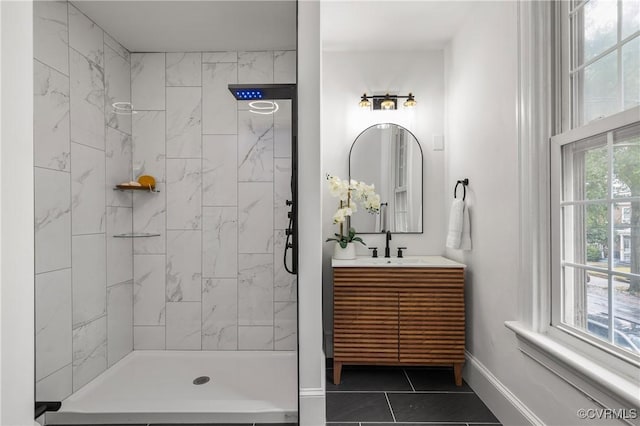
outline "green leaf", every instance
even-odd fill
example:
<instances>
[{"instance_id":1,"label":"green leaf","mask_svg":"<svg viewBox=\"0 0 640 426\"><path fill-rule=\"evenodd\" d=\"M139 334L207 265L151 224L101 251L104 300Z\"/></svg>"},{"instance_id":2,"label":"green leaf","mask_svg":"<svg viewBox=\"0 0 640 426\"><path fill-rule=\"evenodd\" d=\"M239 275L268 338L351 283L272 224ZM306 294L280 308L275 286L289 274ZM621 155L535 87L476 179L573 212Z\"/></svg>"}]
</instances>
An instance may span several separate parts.
<instances>
[{"instance_id":1,"label":"green leaf","mask_svg":"<svg viewBox=\"0 0 640 426\"><path fill-rule=\"evenodd\" d=\"M343 240L342 239L339 243L341 247L341 248L346 249L347 245L347 242Z\"/></svg>"},{"instance_id":2,"label":"green leaf","mask_svg":"<svg viewBox=\"0 0 640 426\"><path fill-rule=\"evenodd\" d=\"M363 246L366 245L362 239L363 238L357 237L353 237L353 241L356 241L363 245Z\"/></svg>"}]
</instances>

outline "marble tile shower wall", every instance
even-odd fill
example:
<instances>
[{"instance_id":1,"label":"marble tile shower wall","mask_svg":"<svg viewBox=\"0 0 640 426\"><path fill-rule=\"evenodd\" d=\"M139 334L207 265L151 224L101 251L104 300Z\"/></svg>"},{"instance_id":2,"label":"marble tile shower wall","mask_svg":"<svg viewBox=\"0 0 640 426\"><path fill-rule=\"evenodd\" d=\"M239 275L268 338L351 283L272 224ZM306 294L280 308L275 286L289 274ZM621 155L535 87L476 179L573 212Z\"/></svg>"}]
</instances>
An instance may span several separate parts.
<instances>
[{"instance_id":1,"label":"marble tile shower wall","mask_svg":"<svg viewBox=\"0 0 640 426\"><path fill-rule=\"evenodd\" d=\"M133 349L133 248L131 239L114 239L112 235L132 231L132 195L112 191L113 184L130 178L132 163L131 116L113 114L111 106L113 101L130 101L130 53L70 3L53 1L34 2L34 125L36 348L36 399L41 400L61 400L87 383Z\"/></svg>"},{"instance_id":2,"label":"marble tile shower wall","mask_svg":"<svg viewBox=\"0 0 640 426\"><path fill-rule=\"evenodd\" d=\"M131 98L136 111L132 123L134 175L149 174L157 178L159 193L136 193L133 197L133 229L137 232L161 233L161 237L141 238L134 241L134 349L203 350L293 350L297 347L295 278L284 270L282 261L287 220L285 200L290 197L291 155L290 101L279 102L280 110L272 115L250 113L245 102L237 102L226 89L229 83L295 83L295 51L234 52L131 53Z\"/></svg>"}]
</instances>

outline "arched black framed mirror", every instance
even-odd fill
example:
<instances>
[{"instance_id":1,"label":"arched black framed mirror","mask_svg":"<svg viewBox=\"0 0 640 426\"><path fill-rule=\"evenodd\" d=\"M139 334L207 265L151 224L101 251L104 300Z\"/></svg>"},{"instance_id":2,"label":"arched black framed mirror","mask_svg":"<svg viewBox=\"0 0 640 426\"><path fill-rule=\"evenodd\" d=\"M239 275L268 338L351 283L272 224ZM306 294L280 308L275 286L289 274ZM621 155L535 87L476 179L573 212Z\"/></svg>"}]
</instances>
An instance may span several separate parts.
<instances>
[{"instance_id":1,"label":"arched black framed mirror","mask_svg":"<svg viewBox=\"0 0 640 426\"><path fill-rule=\"evenodd\" d=\"M361 132L352 144L349 156L349 178L375 185L376 191L381 197L380 215L372 215L365 211L357 211L351 217L351 225L360 233L380 233L388 230L394 233L423 233L423 156L421 147L416 137L407 129L394 123L381 123L372 126Z\"/></svg>"}]
</instances>

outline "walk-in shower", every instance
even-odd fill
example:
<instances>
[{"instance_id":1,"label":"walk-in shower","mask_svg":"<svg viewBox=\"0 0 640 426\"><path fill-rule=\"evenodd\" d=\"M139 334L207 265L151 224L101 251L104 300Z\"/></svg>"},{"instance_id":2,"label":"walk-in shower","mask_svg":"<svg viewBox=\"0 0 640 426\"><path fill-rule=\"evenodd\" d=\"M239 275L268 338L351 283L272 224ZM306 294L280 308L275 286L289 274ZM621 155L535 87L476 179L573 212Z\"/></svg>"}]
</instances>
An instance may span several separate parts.
<instances>
[{"instance_id":1,"label":"walk-in shower","mask_svg":"<svg viewBox=\"0 0 640 426\"><path fill-rule=\"evenodd\" d=\"M297 423L298 379L297 278L296 185L296 97L295 2L152 2L34 1L34 109L36 378L35 395L48 424L173 423ZM242 90L248 84L260 90L259 104L238 101L230 86ZM142 176L152 176L153 190L119 184L137 181ZM131 105L123 115L121 105Z\"/></svg>"}]
</instances>

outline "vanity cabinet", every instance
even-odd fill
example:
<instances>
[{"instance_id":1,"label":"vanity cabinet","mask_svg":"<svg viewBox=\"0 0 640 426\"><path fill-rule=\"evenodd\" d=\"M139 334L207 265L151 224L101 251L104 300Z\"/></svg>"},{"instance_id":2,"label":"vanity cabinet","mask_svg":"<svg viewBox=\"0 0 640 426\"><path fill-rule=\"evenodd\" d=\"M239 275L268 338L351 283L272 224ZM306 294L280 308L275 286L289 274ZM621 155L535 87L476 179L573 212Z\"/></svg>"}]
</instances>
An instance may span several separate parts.
<instances>
[{"instance_id":1,"label":"vanity cabinet","mask_svg":"<svg viewBox=\"0 0 640 426\"><path fill-rule=\"evenodd\" d=\"M334 383L339 385L342 366L346 364L395 365L428 365L453 366L455 381L458 386L462 385L462 369L464 362L465 334L464 265L437 256L446 267L380 266L342 266L334 260L333 268L334 278Z\"/></svg>"}]
</instances>

